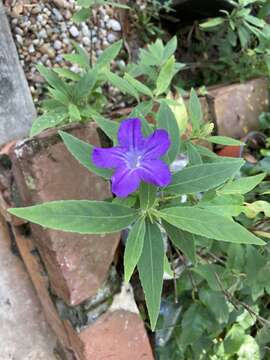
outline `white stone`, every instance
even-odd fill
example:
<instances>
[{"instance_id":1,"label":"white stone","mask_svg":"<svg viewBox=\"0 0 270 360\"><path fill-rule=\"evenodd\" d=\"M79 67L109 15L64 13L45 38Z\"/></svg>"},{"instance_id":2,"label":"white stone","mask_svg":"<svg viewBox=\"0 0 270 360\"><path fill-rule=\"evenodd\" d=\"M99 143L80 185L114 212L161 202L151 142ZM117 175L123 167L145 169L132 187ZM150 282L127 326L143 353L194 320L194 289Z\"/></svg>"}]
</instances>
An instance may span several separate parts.
<instances>
[{"instance_id":1,"label":"white stone","mask_svg":"<svg viewBox=\"0 0 270 360\"><path fill-rule=\"evenodd\" d=\"M121 69L126 67L126 64L124 60L119 60L116 62L119 68Z\"/></svg>"},{"instance_id":2,"label":"white stone","mask_svg":"<svg viewBox=\"0 0 270 360\"><path fill-rule=\"evenodd\" d=\"M17 34L15 35L17 43L21 45L23 44L23 39L21 35Z\"/></svg>"},{"instance_id":3,"label":"white stone","mask_svg":"<svg viewBox=\"0 0 270 360\"><path fill-rule=\"evenodd\" d=\"M37 17L37 21L42 23L44 20L43 15L39 14Z\"/></svg>"},{"instance_id":4,"label":"white stone","mask_svg":"<svg viewBox=\"0 0 270 360\"><path fill-rule=\"evenodd\" d=\"M38 38L43 38L41 39L47 38L47 34L45 30L46 29L43 29L37 34Z\"/></svg>"},{"instance_id":5,"label":"white stone","mask_svg":"<svg viewBox=\"0 0 270 360\"><path fill-rule=\"evenodd\" d=\"M62 55L58 55L55 57L55 61L58 63L62 62L63 58L63 56Z\"/></svg>"},{"instance_id":6,"label":"white stone","mask_svg":"<svg viewBox=\"0 0 270 360\"><path fill-rule=\"evenodd\" d=\"M87 25L85 24L83 25L82 26L82 32L83 36L88 37L90 36L90 31Z\"/></svg>"},{"instance_id":7,"label":"white stone","mask_svg":"<svg viewBox=\"0 0 270 360\"><path fill-rule=\"evenodd\" d=\"M55 50L60 50L62 47L62 45L61 41L57 40L55 40L54 45L53 45Z\"/></svg>"},{"instance_id":8,"label":"white stone","mask_svg":"<svg viewBox=\"0 0 270 360\"><path fill-rule=\"evenodd\" d=\"M90 46L91 44L91 42L89 38L88 37L84 37L83 36L82 41L85 46Z\"/></svg>"},{"instance_id":9,"label":"white stone","mask_svg":"<svg viewBox=\"0 0 270 360\"><path fill-rule=\"evenodd\" d=\"M63 20L63 16L62 15L59 11L60 10L58 10L54 8L53 7L52 12L56 20L61 21Z\"/></svg>"},{"instance_id":10,"label":"white stone","mask_svg":"<svg viewBox=\"0 0 270 360\"><path fill-rule=\"evenodd\" d=\"M79 36L79 31L76 26L72 25L69 30L70 34L75 38Z\"/></svg>"},{"instance_id":11,"label":"white stone","mask_svg":"<svg viewBox=\"0 0 270 360\"><path fill-rule=\"evenodd\" d=\"M110 19L112 20L109 20L108 24L108 28L113 30L114 31L118 32L121 31L121 26L120 22L114 19Z\"/></svg>"},{"instance_id":12,"label":"white stone","mask_svg":"<svg viewBox=\"0 0 270 360\"><path fill-rule=\"evenodd\" d=\"M117 310L122 310L130 312L137 314L139 314L139 311L135 301L134 298L133 290L130 284L127 284L123 283L122 285L121 292L118 294L114 296L113 301L109 309L110 312L119 311Z\"/></svg>"},{"instance_id":13,"label":"white stone","mask_svg":"<svg viewBox=\"0 0 270 360\"><path fill-rule=\"evenodd\" d=\"M33 44L31 44L28 49L28 51L31 55L32 54L35 52L35 48L34 48Z\"/></svg>"},{"instance_id":14,"label":"white stone","mask_svg":"<svg viewBox=\"0 0 270 360\"><path fill-rule=\"evenodd\" d=\"M113 33L109 33L107 37L107 39L109 43L113 43L118 39L116 35Z\"/></svg>"}]
</instances>

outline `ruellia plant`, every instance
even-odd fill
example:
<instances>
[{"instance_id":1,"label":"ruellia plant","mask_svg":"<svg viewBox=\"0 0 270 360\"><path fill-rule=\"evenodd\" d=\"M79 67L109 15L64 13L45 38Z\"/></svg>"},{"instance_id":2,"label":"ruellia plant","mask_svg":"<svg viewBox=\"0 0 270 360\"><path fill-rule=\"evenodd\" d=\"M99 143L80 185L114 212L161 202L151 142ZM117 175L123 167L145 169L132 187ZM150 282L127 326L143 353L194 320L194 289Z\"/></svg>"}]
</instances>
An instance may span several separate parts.
<instances>
[{"instance_id":1,"label":"ruellia plant","mask_svg":"<svg viewBox=\"0 0 270 360\"><path fill-rule=\"evenodd\" d=\"M45 227L57 230L87 234L101 234L118 232L128 228L128 235L125 247L124 260L124 278L127 283L137 268L144 293L152 331L156 328L160 307L164 273L172 273L173 262L167 256L172 252L185 254L199 273L199 262L197 267L197 249L203 247L210 240L222 245L230 244L241 248L241 244L264 246L265 242L241 225L235 218L247 211L248 205L244 200L244 196L232 196L230 189L241 189L242 194L249 191L262 181L264 174L246 179L238 179L239 172L244 160L219 157L207 148L199 145L198 141L203 140L214 143L239 145L239 141L225 137L211 136L213 125L204 123L200 102L194 90L192 89L188 106L188 123L186 132L180 127L175 115L175 103L171 104L167 98L159 99L157 109L148 111L151 115L152 123L148 122L143 115L144 102L140 103L132 112L127 119L117 122L111 120L100 122L100 126L110 138L113 146L109 148L96 148L63 131L58 131L67 148L76 159L90 171L110 182L112 186L112 198L105 201L78 200L55 201L24 208L15 208L8 210L12 214ZM162 93L168 86L168 76L158 80L160 89L156 94ZM178 166L184 153L188 159L186 166Z\"/></svg>"},{"instance_id":2,"label":"ruellia plant","mask_svg":"<svg viewBox=\"0 0 270 360\"><path fill-rule=\"evenodd\" d=\"M82 46L74 43L74 53L64 55L65 60L79 67L79 71L75 72L67 68L47 68L42 65L37 66L39 71L46 81L48 85L47 87L49 98L43 101L41 107L43 114L36 119L33 124L29 135L33 136L48 128L52 128L72 122L83 122L87 120L92 116L93 112L100 114L106 106L107 102L107 98L103 95L102 87L106 82L104 75L105 69L109 69L111 61L117 56L122 46L122 42L118 41L103 51L95 64L91 64L91 60L89 56Z\"/></svg>"},{"instance_id":3,"label":"ruellia plant","mask_svg":"<svg viewBox=\"0 0 270 360\"><path fill-rule=\"evenodd\" d=\"M64 55L65 59L74 64L79 65L81 71L77 73L65 68L58 68L50 69L43 66L37 67L48 83L49 99L44 100L42 104L43 114L34 121L30 134L32 137L49 128L54 128L72 122L96 121L103 129L103 123L110 124L104 128L105 133L115 131L113 123L105 117L107 101L106 92L102 90L105 85L110 85L119 90L125 97L130 99L135 104L132 116L137 115L145 116L150 113L154 105L164 101L171 106L179 106L179 101L175 101L170 93L172 89L172 82L176 74L185 66L176 62L174 54L177 47L177 41L175 36L165 46L160 39L150 45L145 49L141 49L138 63L131 65L123 76L111 71L110 65L120 52L122 45L122 41L118 41L103 51L95 63L91 65L90 58L81 46L74 43L75 53Z\"/></svg>"}]
</instances>

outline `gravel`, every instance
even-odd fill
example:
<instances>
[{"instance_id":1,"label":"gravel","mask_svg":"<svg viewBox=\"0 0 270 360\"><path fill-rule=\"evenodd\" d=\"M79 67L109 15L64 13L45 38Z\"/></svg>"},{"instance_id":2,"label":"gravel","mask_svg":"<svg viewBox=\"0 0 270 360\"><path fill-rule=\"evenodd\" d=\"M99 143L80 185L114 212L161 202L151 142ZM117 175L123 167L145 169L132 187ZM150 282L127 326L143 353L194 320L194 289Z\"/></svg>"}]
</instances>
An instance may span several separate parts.
<instances>
[{"instance_id":1,"label":"gravel","mask_svg":"<svg viewBox=\"0 0 270 360\"><path fill-rule=\"evenodd\" d=\"M19 8L9 9L10 21L15 43L17 47L20 60L25 72L35 103L44 97L44 87L40 76L36 68L36 64L42 64L49 67L68 67L78 73L79 68L65 61L62 54L72 53L73 49L72 41L75 41L83 46L89 54L92 45L92 58L95 63L97 57L102 53L105 48L121 38L121 25L115 16L113 9L109 7L100 7L94 10L92 21L88 21L81 24L76 24L71 20L72 16L75 11L75 0L53 0L49 1L45 0L23 0L24 5ZM113 68L123 68L125 64L122 59L121 64L118 62L113 63ZM117 93L116 91L114 100L118 101Z\"/></svg>"}]
</instances>

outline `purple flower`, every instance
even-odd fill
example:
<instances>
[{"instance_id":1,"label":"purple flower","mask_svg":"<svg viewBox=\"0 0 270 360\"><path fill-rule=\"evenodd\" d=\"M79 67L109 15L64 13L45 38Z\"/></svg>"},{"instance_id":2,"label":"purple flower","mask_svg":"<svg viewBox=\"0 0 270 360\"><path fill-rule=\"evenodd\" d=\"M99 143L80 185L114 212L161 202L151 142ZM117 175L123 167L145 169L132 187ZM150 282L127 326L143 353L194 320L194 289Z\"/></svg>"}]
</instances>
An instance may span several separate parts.
<instances>
[{"instance_id":1,"label":"purple flower","mask_svg":"<svg viewBox=\"0 0 270 360\"><path fill-rule=\"evenodd\" d=\"M137 118L133 118L122 121L118 133L118 138L119 146L108 148L94 148L92 155L92 160L96 166L104 168L113 168L115 171L111 179L112 183L112 192L119 197L125 197L138 189L141 181L153 184L160 187L167 186L171 180L171 174L168 165L159 159L162 156L166 153L170 146L170 141L169 136L166 130L158 129L146 138L142 135L141 128L141 121Z\"/></svg>"}]
</instances>

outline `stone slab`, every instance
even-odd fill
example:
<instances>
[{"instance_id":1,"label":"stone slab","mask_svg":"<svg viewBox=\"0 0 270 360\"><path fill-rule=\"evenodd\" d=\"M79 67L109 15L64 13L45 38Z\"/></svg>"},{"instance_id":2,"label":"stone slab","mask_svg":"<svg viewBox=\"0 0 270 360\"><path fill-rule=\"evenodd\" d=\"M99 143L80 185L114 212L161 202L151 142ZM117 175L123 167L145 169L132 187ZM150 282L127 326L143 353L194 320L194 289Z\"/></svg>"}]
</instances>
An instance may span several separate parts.
<instances>
[{"instance_id":1,"label":"stone slab","mask_svg":"<svg viewBox=\"0 0 270 360\"><path fill-rule=\"evenodd\" d=\"M0 221L0 340L0 360L57 360L54 354L54 350L56 343L56 339L47 324L38 299L22 261L19 257L14 255L11 251L11 244L6 224L1 216Z\"/></svg>"},{"instance_id":2,"label":"stone slab","mask_svg":"<svg viewBox=\"0 0 270 360\"><path fill-rule=\"evenodd\" d=\"M1 0L0 1L0 145L14 139L18 139L25 136L29 133L33 119L36 117L36 113L35 109L25 76L19 61L16 48L10 31L9 25L2 2Z\"/></svg>"},{"instance_id":3,"label":"stone slab","mask_svg":"<svg viewBox=\"0 0 270 360\"><path fill-rule=\"evenodd\" d=\"M91 173L77 162L68 151L58 135L55 131L49 131L35 138L26 140L17 144L11 156L13 164L12 170L22 199L22 205L26 206L53 200L82 199L89 199L102 200L111 196L108 183ZM104 236L96 235L83 235L45 229L36 225L31 225L39 250L44 261L49 275L52 287L56 294L68 304L77 305L96 293L106 278L107 272L113 260L115 251L120 239L119 233ZM74 125L66 130L77 137L96 146L100 146L98 134L94 123L89 123L85 125Z\"/></svg>"}]
</instances>

